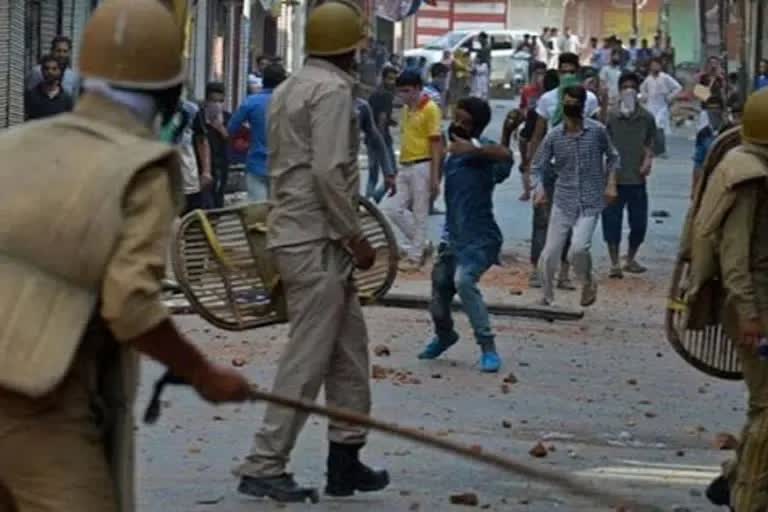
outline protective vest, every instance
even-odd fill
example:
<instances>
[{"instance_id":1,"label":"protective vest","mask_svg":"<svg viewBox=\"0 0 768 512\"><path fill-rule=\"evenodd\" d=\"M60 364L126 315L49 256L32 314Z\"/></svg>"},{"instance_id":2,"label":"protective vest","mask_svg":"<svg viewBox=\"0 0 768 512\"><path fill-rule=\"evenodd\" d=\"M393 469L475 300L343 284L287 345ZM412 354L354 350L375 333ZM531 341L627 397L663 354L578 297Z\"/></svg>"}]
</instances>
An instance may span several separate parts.
<instances>
[{"instance_id":1,"label":"protective vest","mask_svg":"<svg viewBox=\"0 0 768 512\"><path fill-rule=\"evenodd\" d=\"M5 132L0 139L0 152L2 156L0 196L0 319L0 386L32 397L41 396L53 390L67 374L87 326L95 311L105 270L121 231L123 199L127 187L136 173L152 164L159 164L172 173L172 183L180 185L174 150L166 145L124 132L119 127L74 113L26 125Z\"/></svg>"},{"instance_id":2,"label":"protective vest","mask_svg":"<svg viewBox=\"0 0 768 512\"><path fill-rule=\"evenodd\" d=\"M690 237L691 272L686 300L688 308L687 328L692 329L700 329L719 322L725 295L721 279L718 247L721 239L723 222L735 203L737 195L734 189L739 185L755 180L766 180L768 176L768 152L760 148L748 145L742 145L730 151L723 159L706 184L699 209L688 220L686 231Z\"/></svg>"}]
</instances>

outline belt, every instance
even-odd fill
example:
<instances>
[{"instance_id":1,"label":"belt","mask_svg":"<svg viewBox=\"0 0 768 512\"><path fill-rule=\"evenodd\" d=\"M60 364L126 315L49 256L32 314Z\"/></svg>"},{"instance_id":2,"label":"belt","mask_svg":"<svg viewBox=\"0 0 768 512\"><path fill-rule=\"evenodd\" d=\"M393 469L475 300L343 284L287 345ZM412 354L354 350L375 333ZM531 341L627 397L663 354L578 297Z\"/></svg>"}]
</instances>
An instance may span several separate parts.
<instances>
[{"instance_id":1,"label":"belt","mask_svg":"<svg viewBox=\"0 0 768 512\"><path fill-rule=\"evenodd\" d=\"M400 165L402 166L409 167L424 163L431 162L431 158L423 158L425 159L421 159L405 162L401 162Z\"/></svg>"}]
</instances>

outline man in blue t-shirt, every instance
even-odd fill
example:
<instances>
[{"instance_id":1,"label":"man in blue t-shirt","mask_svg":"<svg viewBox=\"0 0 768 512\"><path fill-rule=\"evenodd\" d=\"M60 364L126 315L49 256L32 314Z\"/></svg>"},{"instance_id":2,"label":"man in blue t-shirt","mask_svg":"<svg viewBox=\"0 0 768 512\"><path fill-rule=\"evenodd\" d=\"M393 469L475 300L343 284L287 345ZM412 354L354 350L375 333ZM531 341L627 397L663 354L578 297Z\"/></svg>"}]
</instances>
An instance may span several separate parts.
<instances>
[{"instance_id":1,"label":"man in blue t-shirt","mask_svg":"<svg viewBox=\"0 0 768 512\"><path fill-rule=\"evenodd\" d=\"M286 77L286 73L282 65L272 63L264 69L262 79L262 88L258 93L250 95L231 118L227 126L230 136L234 136L245 122L249 122L251 137L246 164L246 175L249 200L253 202L266 201L269 197L269 176L267 156L267 127L269 106L273 91Z\"/></svg>"},{"instance_id":2,"label":"man in blue t-shirt","mask_svg":"<svg viewBox=\"0 0 768 512\"><path fill-rule=\"evenodd\" d=\"M464 310L468 316L481 352L480 367L483 372L498 372L502 363L495 346L495 336L491 327L487 308L478 286L479 279L491 266L498 264L503 238L493 213L493 193L495 186L510 175L514 157L508 147L480 138L491 118L491 108L485 100L471 96L458 102L448 136L450 143L444 169L445 183L446 221L443 238L432 274L432 303L430 308L435 328L435 337L420 355L419 359L436 359L460 338L454 329L451 311L453 297L458 293Z\"/></svg>"}]
</instances>

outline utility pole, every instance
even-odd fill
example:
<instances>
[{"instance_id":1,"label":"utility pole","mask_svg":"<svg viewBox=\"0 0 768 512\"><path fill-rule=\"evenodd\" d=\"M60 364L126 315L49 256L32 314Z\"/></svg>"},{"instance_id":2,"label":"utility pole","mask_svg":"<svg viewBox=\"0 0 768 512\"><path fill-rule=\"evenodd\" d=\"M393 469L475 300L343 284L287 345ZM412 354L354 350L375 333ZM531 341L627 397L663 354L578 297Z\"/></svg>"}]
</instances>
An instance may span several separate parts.
<instances>
[{"instance_id":1,"label":"utility pole","mask_svg":"<svg viewBox=\"0 0 768 512\"><path fill-rule=\"evenodd\" d=\"M632 0L632 27L633 35L637 40L639 33L638 7L638 0Z\"/></svg>"}]
</instances>

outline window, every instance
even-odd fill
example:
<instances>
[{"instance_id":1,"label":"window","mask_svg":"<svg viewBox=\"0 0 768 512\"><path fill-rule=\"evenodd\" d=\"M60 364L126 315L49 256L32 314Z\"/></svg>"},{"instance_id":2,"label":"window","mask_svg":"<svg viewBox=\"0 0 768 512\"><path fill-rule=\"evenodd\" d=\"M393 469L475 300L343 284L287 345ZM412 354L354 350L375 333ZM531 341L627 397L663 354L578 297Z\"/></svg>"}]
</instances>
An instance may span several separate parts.
<instances>
[{"instance_id":1,"label":"window","mask_svg":"<svg viewBox=\"0 0 768 512\"><path fill-rule=\"evenodd\" d=\"M491 50L509 50L513 49L513 42L511 36L507 34L497 34L491 36Z\"/></svg>"}]
</instances>

